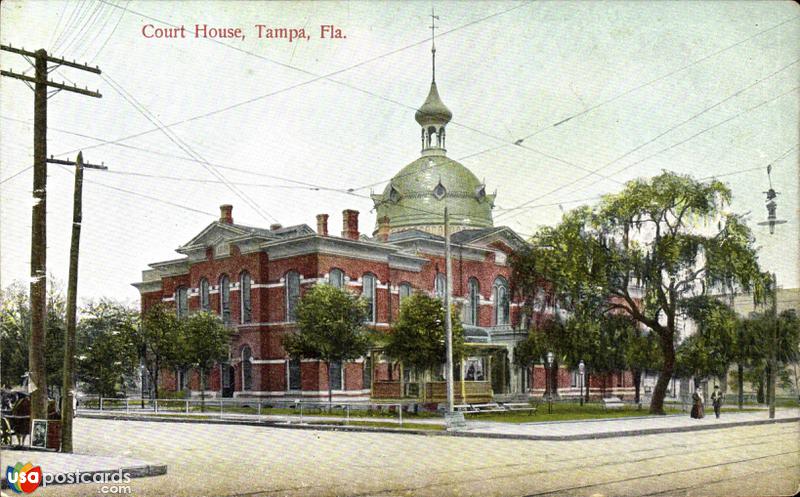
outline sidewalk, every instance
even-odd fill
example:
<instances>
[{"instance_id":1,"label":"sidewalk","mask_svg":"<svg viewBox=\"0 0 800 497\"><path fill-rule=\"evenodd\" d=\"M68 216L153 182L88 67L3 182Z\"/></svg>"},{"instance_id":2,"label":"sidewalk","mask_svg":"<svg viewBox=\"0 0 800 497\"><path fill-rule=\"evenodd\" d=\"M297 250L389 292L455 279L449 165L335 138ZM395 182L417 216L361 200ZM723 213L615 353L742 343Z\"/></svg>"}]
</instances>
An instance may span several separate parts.
<instances>
[{"instance_id":1,"label":"sidewalk","mask_svg":"<svg viewBox=\"0 0 800 497\"><path fill-rule=\"evenodd\" d=\"M432 431L407 429L401 431L397 418L364 418L352 417L349 421L367 421L397 423L399 428L335 425L322 425L317 423L346 422L344 417L308 416L301 417L290 415L256 415L232 414L221 417L213 415L206 419L200 418L198 414L173 414L169 417L160 416L152 412L135 414L109 411L81 411L81 416L91 418L164 422L191 422L217 424L243 424L287 428L365 431L491 438L534 440L580 440L728 428L739 426L792 422L800 422L800 408L777 408L775 419L769 419L767 409L740 412L724 411L720 419L716 419L713 414L702 419L692 419L688 414L566 421L552 421L521 423L510 423L469 419L465 431ZM404 418L404 423L444 425L444 418Z\"/></svg>"},{"instance_id":2,"label":"sidewalk","mask_svg":"<svg viewBox=\"0 0 800 497\"><path fill-rule=\"evenodd\" d=\"M778 422L800 422L800 408L778 408L773 421L769 419L767 410L736 412L724 411L720 419L714 417L713 412L702 419L693 419L687 414L571 421L534 422L530 423L504 423L469 421L467 431L472 436L540 440L578 440L619 437L674 432L693 431L726 428L737 426L767 424Z\"/></svg>"},{"instance_id":3,"label":"sidewalk","mask_svg":"<svg viewBox=\"0 0 800 497\"><path fill-rule=\"evenodd\" d=\"M47 451L19 449L5 449L0 452L0 466L13 466L18 462L26 463L30 462L35 466L40 466L44 475L52 475L54 481L49 485L68 483L67 475L72 475L73 481L75 472L86 475L84 482L92 483L95 475L122 475L127 474L129 478L137 478L162 475L167 474L167 466L121 456L112 457L83 454L71 454ZM5 470L2 474L2 488L7 488Z\"/></svg>"}]
</instances>

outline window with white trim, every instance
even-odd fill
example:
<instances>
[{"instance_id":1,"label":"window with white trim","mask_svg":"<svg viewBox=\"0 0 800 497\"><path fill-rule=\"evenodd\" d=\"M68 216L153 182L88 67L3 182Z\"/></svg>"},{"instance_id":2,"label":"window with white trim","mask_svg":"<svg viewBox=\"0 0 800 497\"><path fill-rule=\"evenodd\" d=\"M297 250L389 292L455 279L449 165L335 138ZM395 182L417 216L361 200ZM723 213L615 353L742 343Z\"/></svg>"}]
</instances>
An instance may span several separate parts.
<instances>
[{"instance_id":1,"label":"window with white trim","mask_svg":"<svg viewBox=\"0 0 800 497\"><path fill-rule=\"evenodd\" d=\"M333 390L343 390L344 378L344 369L342 361L333 361L330 366L330 371L331 377L330 388Z\"/></svg>"},{"instance_id":2,"label":"window with white trim","mask_svg":"<svg viewBox=\"0 0 800 497\"><path fill-rule=\"evenodd\" d=\"M372 273L366 273L362 279L362 297L367 301L367 317L366 321L370 323L376 323L376 284L377 278Z\"/></svg>"},{"instance_id":3,"label":"window with white trim","mask_svg":"<svg viewBox=\"0 0 800 497\"><path fill-rule=\"evenodd\" d=\"M286 319L288 322L292 322L296 321L296 309L300 296L300 275L295 271L291 271L286 274L285 282L286 304Z\"/></svg>"},{"instance_id":4,"label":"window with white trim","mask_svg":"<svg viewBox=\"0 0 800 497\"><path fill-rule=\"evenodd\" d=\"M184 286L176 288L176 310L178 318L183 318L187 316L188 312L188 289Z\"/></svg>"},{"instance_id":5,"label":"window with white trim","mask_svg":"<svg viewBox=\"0 0 800 497\"><path fill-rule=\"evenodd\" d=\"M199 287L200 307L202 311L210 311L210 299L209 284L207 278L202 278L200 281Z\"/></svg>"},{"instance_id":6,"label":"window with white trim","mask_svg":"<svg viewBox=\"0 0 800 497\"><path fill-rule=\"evenodd\" d=\"M328 281L330 285L336 288L344 288L344 272L338 268L334 268L330 270Z\"/></svg>"},{"instance_id":7,"label":"window with white trim","mask_svg":"<svg viewBox=\"0 0 800 497\"><path fill-rule=\"evenodd\" d=\"M245 271L240 274L240 321L242 324L252 322L251 290L251 278L248 272Z\"/></svg>"},{"instance_id":8,"label":"window with white trim","mask_svg":"<svg viewBox=\"0 0 800 497\"><path fill-rule=\"evenodd\" d=\"M223 275L220 279L219 291L220 299L220 314L222 318L223 324L227 325L231 323L230 300L230 281L227 275Z\"/></svg>"},{"instance_id":9,"label":"window with white trim","mask_svg":"<svg viewBox=\"0 0 800 497\"><path fill-rule=\"evenodd\" d=\"M401 283L398 288L399 298L399 302L401 306L405 298L411 296L413 290L411 285L408 283Z\"/></svg>"},{"instance_id":10,"label":"window with white trim","mask_svg":"<svg viewBox=\"0 0 800 497\"><path fill-rule=\"evenodd\" d=\"M445 274L441 273L437 273L435 277L434 286L434 293L436 297L440 298L444 298L446 291L446 278Z\"/></svg>"},{"instance_id":11,"label":"window with white trim","mask_svg":"<svg viewBox=\"0 0 800 497\"><path fill-rule=\"evenodd\" d=\"M468 281L468 292L465 319L465 324L478 325L478 321L480 301L480 288L478 280L472 276Z\"/></svg>"},{"instance_id":12,"label":"window with white trim","mask_svg":"<svg viewBox=\"0 0 800 497\"><path fill-rule=\"evenodd\" d=\"M247 345L242 348L241 355L242 389L244 391L248 391L252 390L252 349Z\"/></svg>"},{"instance_id":13,"label":"window with white trim","mask_svg":"<svg viewBox=\"0 0 800 497\"><path fill-rule=\"evenodd\" d=\"M288 390L293 391L297 391L301 390L301 363L300 359L290 359L287 361L288 373L287 384Z\"/></svg>"},{"instance_id":14,"label":"window with white trim","mask_svg":"<svg viewBox=\"0 0 800 497\"><path fill-rule=\"evenodd\" d=\"M506 280L502 277L496 277L493 287L493 298L495 309L495 325L506 325L509 323L510 311L510 304L508 296L508 286Z\"/></svg>"}]
</instances>

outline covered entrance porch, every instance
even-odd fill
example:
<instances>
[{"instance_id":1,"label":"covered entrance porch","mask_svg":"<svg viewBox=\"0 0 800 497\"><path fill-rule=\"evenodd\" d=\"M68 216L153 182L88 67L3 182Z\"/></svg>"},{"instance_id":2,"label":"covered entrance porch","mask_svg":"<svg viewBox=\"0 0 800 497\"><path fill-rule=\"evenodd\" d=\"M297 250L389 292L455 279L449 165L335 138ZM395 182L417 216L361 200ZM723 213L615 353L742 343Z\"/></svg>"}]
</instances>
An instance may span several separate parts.
<instances>
[{"instance_id":1,"label":"covered entrance porch","mask_svg":"<svg viewBox=\"0 0 800 497\"><path fill-rule=\"evenodd\" d=\"M507 393L509 382L509 356L507 348L503 345L479 343L466 343L464 357L454 359L454 401L458 404L491 402L496 394ZM416 400L421 402L438 403L446 402L446 382L444 376L445 368L443 364L439 370L432 372L417 371L411 368L404 368L402 362L392 361L383 355L379 348L370 352L371 378L371 399L384 401L389 400Z\"/></svg>"}]
</instances>

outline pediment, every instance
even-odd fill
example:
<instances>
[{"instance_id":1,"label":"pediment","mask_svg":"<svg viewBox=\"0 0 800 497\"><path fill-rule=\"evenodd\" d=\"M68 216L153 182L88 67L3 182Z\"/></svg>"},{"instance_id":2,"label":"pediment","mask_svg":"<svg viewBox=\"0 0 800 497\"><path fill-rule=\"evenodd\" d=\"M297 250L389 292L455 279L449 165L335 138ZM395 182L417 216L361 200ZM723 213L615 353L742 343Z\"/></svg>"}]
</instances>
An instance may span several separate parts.
<instances>
[{"instance_id":1,"label":"pediment","mask_svg":"<svg viewBox=\"0 0 800 497\"><path fill-rule=\"evenodd\" d=\"M525 240L508 227L501 227L481 236L468 241L470 245L489 248L502 251L503 252L509 254L527 245Z\"/></svg>"},{"instance_id":2,"label":"pediment","mask_svg":"<svg viewBox=\"0 0 800 497\"><path fill-rule=\"evenodd\" d=\"M247 231L236 226L218 222L214 222L209 225L203 230L188 242L180 247L178 251L195 248L203 248L211 246L216 249L225 241L248 233ZM226 242L224 245L228 245Z\"/></svg>"}]
</instances>

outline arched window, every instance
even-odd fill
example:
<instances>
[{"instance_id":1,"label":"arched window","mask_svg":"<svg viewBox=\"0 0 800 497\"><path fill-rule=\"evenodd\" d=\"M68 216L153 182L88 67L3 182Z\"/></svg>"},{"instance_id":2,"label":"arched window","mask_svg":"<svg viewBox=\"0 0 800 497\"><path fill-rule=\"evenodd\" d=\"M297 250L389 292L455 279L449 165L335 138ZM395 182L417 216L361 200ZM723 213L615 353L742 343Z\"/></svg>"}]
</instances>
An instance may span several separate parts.
<instances>
[{"instance_id":1,"label":"arched window","mask_svg":"<svg viewBox=\"0 0 800 497\"><path fill-rule=\"evenodd\" d=\"M376 322L376 278L373 274L367 273L362 277L362 296L367 302L367 322L372 323Z\"/></svg>"},{"instance_id":2,"label":"arched window","mask_svg":"<svg viewBox=\"0 0 800 497\"><path fill-rule=\"evenodd\" d=\"M223 275L220 279L219 291L220 297L220 314L225 325L230 324L230 282L227 275Z\"/></svg>"},{"instance_id":3,"label":"arched window","mask_svg":"<svg viewBox=\"0 0 800 497\"><path fill-rule=\"evenodd\" d=\"M251 293L251 278L248 272L244 271L240 276L240 321L242 324L251 322L252 318Z\"/></svg>"},{"instance_id":4,"label":"arched window","mask_svg":"<svg viewBox=\"0 0 800 497\"><path fill-rule=\"evenodd\" d=\"M209 284L207 278L202 278L199 285L200 301L200 306L202 311L209 311L210 309Z\"/></svg>"},{"instance_id":5,"label":"arched window","mask_svg":"<svg viewBox=\"0 0 800 497\"><path fill-rule=\"evenodd\" d=\"M344 288L344 272L338 268L334 268L330 270L329 277L329 284L337 288Z\"/></svg>"},{"instance_id":6,"label":"arched window","mask_svg":"<svg viewBox=\"0 0 800 497\"><path fill-rule=\"evenodd\" d=\"M249 391L252 389L252 349L248 346L244 346L241 350L242 390Z\"/></svg>"},{"instance_id":7,"label":"arched window","mask_svg":"<svg viewBox=\"0 0 800 497\"><path fill-rule=\"evenodd\" d=\"M291 271L286 274L285 282L286 290L286 320L290 322L296 321L296 309L300 296L300 275L295 271Z\"/></svg>"},{"instance_id":8,"label":"arched window","mask_svg":"<svg viewBox=\"0 0 800 497\"><path fill-rule=\"evenodd\" d=\"M177 316L181 318L185 317L188 313L188 291L186 287L178 287L176 290L176 306Z\"/></svg>"},{"instance_id":9,"label":"arched window","mask_svg":"<svg viewBox=\"0 0 800 497\"><path fill-rule=\"evenodd\" d=\"M473 277L468 280L468 291L465 321L467 324L478 325L478 320L480 300L480 292L479 283L476 278Z\"/></svg>"},{"instance_id":10,"label":"arched window","mask_svg":"<svg viewBox=\"0 0 800 497\"><path fill-rule=\"evenodd\" d=\"M506 325L509 323L510 311L510 305L508 295L508 286L506 280L499 276L495 281L493 287L493 295L492 293L495 309L495 325Z\"/></svg>"},{"instance_id":11,"label":"arched window","mask_svg":"<svg viewBox=\"0 0 800 497\"><path fill-rule=\"evenodd\" d=\"M445 274L441 273L437 273L435 277L434 286L434 290L435 296L440 298L444 298L446 291L446 278Z\"/></svg>"},{"instance_id":12,"label":"arched window","mask_svg":"<svg viewBox=\"0 0 800 497\"><path fill-rule=\"evenodd\" d=\"M408 283L401 283L398 290L399 292L399 300L401 307L405 298L409 297L412 293L412 286Z\"/></svg>"}]
</instances>

